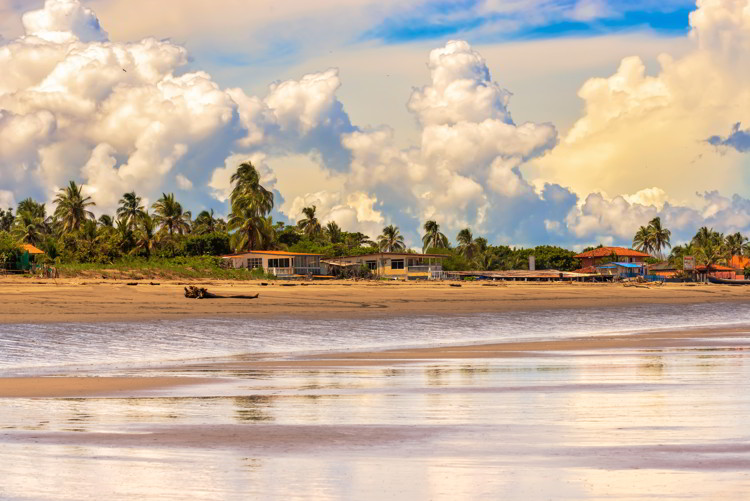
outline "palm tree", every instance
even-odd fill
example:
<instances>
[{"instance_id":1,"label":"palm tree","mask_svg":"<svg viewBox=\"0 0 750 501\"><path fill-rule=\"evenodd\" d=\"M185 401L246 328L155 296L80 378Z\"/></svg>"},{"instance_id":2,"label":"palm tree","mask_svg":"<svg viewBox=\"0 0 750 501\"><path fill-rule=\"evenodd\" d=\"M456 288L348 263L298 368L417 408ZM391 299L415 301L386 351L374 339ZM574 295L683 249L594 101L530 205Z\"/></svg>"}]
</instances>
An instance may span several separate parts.
<instances>
[{"instance_id":1,"label":"palm tree","mask_svg":"<svg viewBox=\"0 0 750 501\"><path fill-rule=\"evenodd\" d=\"M99 225L102 227L113 228L114 226L114 222L111 216L105 214L101 216L100 216L98 220Z\"/></svg>"},{"instance_id":2,"label":"palm tree","mask_svg":"<svg viewBox=\"0 0 750 501\"><path fill-rule=\"evenodd\" d=\"M341 229L338 224L334 221L330 221L325 228L325 232L329 239L332 244L340 243L342 239L343 233Z\"/></svg>"},{"instance_id":3,"label":"palm tree","mask_svg":"<svg viewBox=\"0 0 750 501\"><path fill-rule=\"evenodd\" d=\"M94 219L94 214L86 208L95 204L90 197L82 197L82 187L79 187L74 181L70 181L68 186L60 190L54 202L57 206L55 212L55 217L59 219L62 225L62 232L78 230L87 219Z\"/></svg>"},{"instance_id":4,"label":"palm tree","mask_svg":"<svg viewBox=\"0 0 750 501\"><path fill-rule=\"evenodd\" d=\"M682 245L677 245L673 247L670 254L669 259L670 264L678 266L681 268L683 264L685 256L692 256L696 253L695 250L691 244L686 244Z\"/></svg>"},{"instance_id":5,"label":"palm tree","mask_svg":"<svg viewBox=\"0 0 750 501\"><path fill-rule=\"evenodd\" d=\"M739 232L733 234L727 235L725 239L725 243L728 256L731 259L732 256L742 256L745 250L745 244L748 240L748 238L744 236Z\"/></svg>"},{"instance_id":6,"label":"palm tree","mask_svg":"<svg viewBox=\"0 0 750 501\"><path fill-rule=\"evenodd\" d=\"M156 231L157 223L148 213L144 212L142 217L139 218L139 223L135 235L135 244L133 250L130 252L141 251L145 252L147 258L150 257L151 253L158 241L158 236ZM125 219L118 219L118 229L121 223L127 230L128 225Z\"/></svg>"},{"instance_id":7,"label":"palm tree","mask_svg":"<svg viewBox=\"0 0 750 501\"><path fill-rule=\"evenodd\" d=\"M655 217L650 221L648 226L650 239L653 249L660 257L663 257L662 250L671 246L670 240L671 236L671 231L663 227L661 221L660 217Z\"/></svg>"},{"instance_id":8,"label":"palm tree","mask_svg":"<svg viewBox=\"0 0 750 501\"><path fill-rule=\"evenodd\" d=\"M200 212L196 218L193 225L193 233L200 234L205 234L217 232L220 223L218 219L214 217L214 210L210 208L210 211L205 210Z\"/></svg>"},{"instance_id":9,"label":"palm tree","mask_svg":"<svg viewBox=\"0 0 750 501\"><path fill-rule=\"evenodd\" d=\"M652 235L649 228L645 226L640 226L633 239L632 246L637 250L650 254L654 251L654 244L652 239Z\"/></svg>"},{"instance_id":10,"label":"palm tree","mask_svg":"<svg viewBox=\"0 0 750 501\"><path fill-rule=\"evenodd\" d=\"M702 227L694 237L692 243L693 248L695 249L698 262L709 267L726 260L726 247L724 235L706 227Z\"/></svg>"},{"instance_id":11,"label":"palm tree","mask_svg":"<svg viewBox=\"0 0 750 501\"><path fill-rule=\"evenodd\" d=\"M322 232L322 228L320 223L316 216L316 206L312 205L311 207L305 207L302 211L305 216L306 217L298 222L298 226L308 237L313 238Z\"/></svg>"},{"instance_id":12,"label":"palm tree","mask_svg":"<svg viewBox=\"0 0 750 501\"><path fill-rule=\"evenodd\" d=\"M382 233L378 238L378 245L381 252L393 252L405 249L404 239L400 232L399 228L393 225L384 226Z\"/></svg>"},{"instance_id":13,"label":"palm tree","mask_svg":"<svg viewBox=\"0 0 750 501\"><path fill-rule=\"evenodd\" d=\"M477 248L477 244L474 240L472 232L469 228L465 228L460 231L457 236L457 241L458 245L457 249L461 255L470 260L471 260L476 252Z\"/></svg>"},{"instance_id":14,"label":"palm tree","mask_svg":"<svg viewBox=\"0 0 750 501\"><path fill-rule=\"evenodd\" d=\"M25 207L25 210L18 210L11 232L14 238L21 243L28 243L33 245L37 245L41 243L46 233L45 221L44 217L37 212Z\"/></svg>"},{"instance_id":15,"label":"palm tree","mask_svg":"<svg viewBox=\"0 0 750 501\"><path fill-rule=\"evenodd\" d=\"M137 194L133 191L123 194L123 197L119 201L120 206L116 212L118 218L124 219L131 228L132 229L141 217L143 217L146 213L144 206L141 204L142 198L136 195Z\"/></svg>"},{"instance_id":16,"label":"palm tree","mask_svg":"<svg viewBox=\"0 0 750 501\"><path fill-rule=\"evenodd\" d=\"M425 234L422 238L423 244L423 252L430 248L448 248L448 239L440 230L440 226L435 220L428 220L424 225Z\"/></svg>"},{"instance_id":17,"label":"palm tree","mask_svg":"<svg viewBox=\"0 0 750 501\"><path fill-rule=\"evenodd\" d=\"M237 251L242 251L255 249L259 249L263 243L264 235L268 235L267 223L266 219L251 208L245 208L238 211L234 211L229 215L228 224L229 231L234 231L231 237L232 243L232 247Z\"/></svg>"},{"instance_id":18,"label":"palm tree","mask_svg":"<svg viewBox=\"0 0 750 501\"><path fill-rule=\"evenodd\" d=\"M250 161L241 164L235 173L231 176L230 181L234 186L230 198L232 212L245 213L248 209L253 212L256 212L258 216L264 216L272 210L274 203L273 196L273 192L266 189L260 184L260 175Z\"/></svg>"},{"instance_id":19,"label":"palm tree","mask_svg":"<svg viewBox=\"0 0 750 501\"><path fill-rule=\"evenodd\" d=\"M375 247L378 245L370 239L370 237L360 232L355 233L348 233L346 236L346 240L347 246L352 248L367 247Z\"/></svg>"},{"instance_id":20,"label":"palm tree","mask_svg":"<svg viewBox=\"0 0 750 501\"><path fill-rule=\"evenodd\" d=\"M176 201L173 193L168 194L163 193L161 198L152 205L155 213L154 220L157 225L161 226L160 231L165 232L171 237L175 233L182 234L188 232L190 228L190 211L184 212L180 203Z\"/></svg>"},{"instance_id":21,"label":"palm tree","mask_svg":"<svg viewBox=\"0 0 750 501\"><path fill-rule=\"evenodd\" d=\"M46 219L46 211L44 203L39 203L35 201L31 198L27 198L19 202L17 209L17 214L21 212L26 212L30 214L35 217Z\"/></svg>"}]
</instances>

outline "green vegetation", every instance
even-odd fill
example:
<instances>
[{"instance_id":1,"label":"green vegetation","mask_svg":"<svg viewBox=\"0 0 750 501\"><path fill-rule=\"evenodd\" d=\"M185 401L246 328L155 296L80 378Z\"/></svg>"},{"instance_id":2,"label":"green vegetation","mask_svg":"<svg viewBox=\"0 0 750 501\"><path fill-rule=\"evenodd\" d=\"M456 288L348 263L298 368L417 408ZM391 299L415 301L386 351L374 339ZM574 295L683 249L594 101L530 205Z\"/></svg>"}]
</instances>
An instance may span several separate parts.
<instances>
[{"instance_id":1,"label":"green vegetation","mask_svg":"<svg viewBox=\"0 0 750 501\"><path fill-rule=\"evenodd\" d=\"M733 256L750 256L750 245L747 238L738 232L727 236L708 227L701 227L689 244L674 247L669 257L669 263L682 270L684 256L695 256L697 264L710 266L715 265L726 265Z\"/></svg>"},{"instance_id":2,"label":"green vegetation","mask_svg":"<svg viewBox=\"0 0 750 501\"><path fill-rule=\"evenodd\" d=\"M242 279L266 277L262 270L231 270L219 255L250 250L285 250L333 257L381 252L415 252L407 248L399 227L388 224L374 241L364 233L344 231L334 220L324 224L319 220L316 206L304 207L296 226L273 221L270 214L274 204L273 193L262 186L258 172L250 162L240 164L231 178L232 188L229 203L230 212L226 221L210 211L202 210L194 220L172 193L165 193L148 208L134 191L123 194L115 215L103 214L97 220L91 210L94 204L83 188L72 181L56 194L53 215L48 215L45 205L30 198L23 199L15 209L0 210L0 267L11 267L21 259L20 244L29 243L46 252L36 260L57 265L63 274L112 274L149 277L166 276L180 278L203 277ZM537 269L574 270L580 266L573 251L548 245L526 248L492 245L483 237L475 237L470 228L461 229L456 236L455 248L434 219L424 222L423 252L445 255L443 266L446 271L528 269L529 256L534 255ZM700 264L723 264L734 255L750 255L748 239L738 233L726 236L704 226L688 244L674 247L668 259L681 268L683 256L694 255ZM671 234L658 217L639 229L633 240L633 246L661 257L663 250L670 247ZM364 269L346 271L352 276L369 276L371 271Z\"/></svg>"}]
</instances>

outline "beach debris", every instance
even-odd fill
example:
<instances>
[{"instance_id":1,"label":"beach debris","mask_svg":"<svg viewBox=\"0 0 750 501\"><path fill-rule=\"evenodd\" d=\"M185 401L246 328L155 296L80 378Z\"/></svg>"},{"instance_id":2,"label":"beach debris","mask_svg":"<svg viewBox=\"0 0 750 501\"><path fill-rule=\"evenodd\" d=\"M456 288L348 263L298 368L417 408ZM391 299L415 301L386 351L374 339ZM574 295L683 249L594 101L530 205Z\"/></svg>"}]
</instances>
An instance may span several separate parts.
<instances>
[{"instance_id":1,"label":"beach debris","mask_svg":"<svg viewBox=\"0 0 750 501\"><path fill-rule=\"evenodd\" d=\"M449 286L454 287L462 287L462 284L449 284Z\"/></svg>"},{"instance_id":2,"label":"beach debris","mask_svg":"<svg viewBox=\"0 0 750 501\"><path fill-rule=\"evenodd\" d=\"M238 295L222 296L211 293L205 288L192 286L188 286L184 288L186 298L205 299L257 299L260 294L250 295Z\"/></svg>"},{"instance_id":3,"label":"beach debris","mask_svg":"<svg viewBox=\"0 0 750 501\"><path fill-rule=\"evenodd\" d=\"M131 286L136 286L139 284L136 282L128 282L130 283L126 283L126 285Z\"/></svg>"},{"instance_id":4,"label":"beach debris","mask_svg":"<svg viewBox=\"0 0 750 501\"><path fill-rule=\"evenodd\" d=\"M160 283L152 282L151 281L149 285L153 286L157 286L161 284Z\"/></svg>"},{"instance_id":5,"label":"beach debris","mask_svg":"<svg viewBox=\"0 0 750 501\"><path fill-rule=\"evenodd\" d=\"M299 284L291 283L282 283L279 285L289 287L293 286L297 286Z\"/></svg>"}]
</instances>

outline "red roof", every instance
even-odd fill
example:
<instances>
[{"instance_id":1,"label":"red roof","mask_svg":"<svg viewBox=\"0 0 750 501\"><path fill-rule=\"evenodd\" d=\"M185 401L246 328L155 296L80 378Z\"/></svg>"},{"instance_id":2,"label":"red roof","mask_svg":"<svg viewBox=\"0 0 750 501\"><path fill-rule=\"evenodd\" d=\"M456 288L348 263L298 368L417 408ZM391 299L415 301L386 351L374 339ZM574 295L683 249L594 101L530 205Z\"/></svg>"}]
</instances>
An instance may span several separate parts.
<instances>
[{"instance_id":1,"label":"red roof","mask_svg":"<svg viewBox=\"0 0 750 501\"><path fill-rule=\"evenodd\" d=\"M650 257L650 255L646 253L631 249L620 247L601 247L573 256L576 258L585 258L608 257L615 254L619 257Z\"/></svg>"},{"instance_id":2,"label":"red roof","mask_svg":"<svg viewBox=\"0 0 750 501\"><path fill-rule=\"evenodd\" d=\"M735 271L735 269L727 266L716 264L714 264L710 266L710 271ZM699 271L706 271L706 265L698 265L700 266L696 266L696 270Z\"/></svg>"}]
</instances>

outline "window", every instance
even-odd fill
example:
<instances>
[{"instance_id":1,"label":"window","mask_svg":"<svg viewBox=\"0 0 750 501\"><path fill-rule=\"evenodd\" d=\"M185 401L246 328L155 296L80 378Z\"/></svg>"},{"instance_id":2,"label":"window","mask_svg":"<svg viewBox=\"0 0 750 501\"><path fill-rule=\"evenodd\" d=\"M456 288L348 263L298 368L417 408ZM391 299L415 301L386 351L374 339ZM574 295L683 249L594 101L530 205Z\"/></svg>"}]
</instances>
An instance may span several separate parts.
<instances>
[{"instance_id":1,"label":"window","mask_svg":"<svg viewBox=\"0 0 750 501\"><path fill-rule=\"evenodd\" d=\"M262 268L262 258L248 258L247 263L248 270L249 269L253 269Z\"/></svg>"},{"instance_id":2,"label":"window","mask_svg":"<svg viewBox=\"0 0 750 501\"><path fill-rule=\"evenodd\" d=\"M365 263L369 270L376 271L377 269L377 261L366 261Z\"/></svg>"},{"instance_id":3,"label":"window","mask_svg":"<svg viewBox=\"0 0 750 501\"><path fill-rule=\"evenodd\" d=\"M404 269L404 259L392 259L391 262L391 269L393 270Z\"/></svg>"},{"instance_id":4,"label":"window","mask_svg":"<svg viewBox=\"0 0 750 501\"><path fill-rule=\"evenodd\" d=\"M290 266L290 259L288 258L279 258L277 259L269 259L268 262L268 267L271 268L289 268Z\"/></svg>"}]
</instances>

